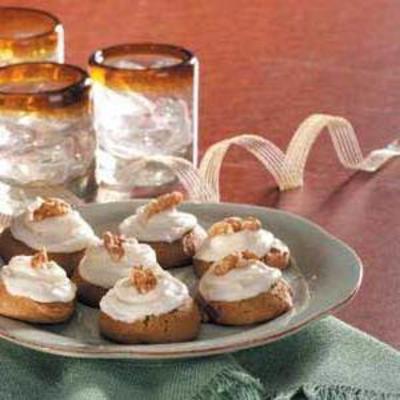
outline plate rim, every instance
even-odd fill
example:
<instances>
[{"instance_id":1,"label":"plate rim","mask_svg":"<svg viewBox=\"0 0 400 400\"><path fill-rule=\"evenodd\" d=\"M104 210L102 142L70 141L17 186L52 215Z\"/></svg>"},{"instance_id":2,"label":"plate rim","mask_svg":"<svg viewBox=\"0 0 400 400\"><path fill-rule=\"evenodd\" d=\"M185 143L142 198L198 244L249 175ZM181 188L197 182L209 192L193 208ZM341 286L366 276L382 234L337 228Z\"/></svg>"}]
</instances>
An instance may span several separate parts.
<instances>
[{"instance_id":1,"label":"plate rim","mask_svg":"<svg viewBox=\"0 0 400 400\"><path fill-rule=\"evenodd\" d=\"M307 325L333 313L352 301L360 289L364 273L364 266L356 251L343 241L332 234L328 230L309 220L290 211L250 204L225 202L213 203L186 202L183 204L199 206L204 205L245 207L255 208L260 211L266 211L287 216L296 219L318 231L329 239L347 250L355 260L354 264L358 267L358 278L352 290L343 300L332 305L299 321L296 325L275 334L260 337L226 345L215 345L211 348L174 350L175 352L151 349L152 345L146 345L147 351L126 348L136 345L124 345L123 349L114 348L104 349L98 348L94 349L89 344L67 349L65 345L58 346L54 344L50 345L42 345L27 339L21 339L8 332L0 325L0 338L12 343L34 350L55 355L66 356L71 358L94 359L134 359L138 360L155 359L175 359L196 358L220 354L230 353L267 344L291 335L297 332ZM138 205L149 199L134 199L130 200L105 203L91 203L76 207L79 209L103 207L115 204L122 205Z\"/></svg>"}]
</instances>

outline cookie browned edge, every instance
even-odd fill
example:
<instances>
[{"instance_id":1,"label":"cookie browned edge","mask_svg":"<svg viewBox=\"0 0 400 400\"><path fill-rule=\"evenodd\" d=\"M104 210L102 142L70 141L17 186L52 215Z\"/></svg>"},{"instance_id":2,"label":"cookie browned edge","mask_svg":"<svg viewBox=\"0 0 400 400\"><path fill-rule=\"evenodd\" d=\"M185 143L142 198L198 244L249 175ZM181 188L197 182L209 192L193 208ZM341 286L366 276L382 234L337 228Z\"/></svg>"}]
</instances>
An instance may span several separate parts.
<instances>
[{"instance_id":1,"label":"cookie browned edge","mask_svg":"<svg viewBox=\"0 0 400 400\"><path fill-rule=\"evenodd\" d=\"M156 254L158 263L165 269L190 265L194 254L199 245L201 239L194 229L190 231L181 238L171 243L160 241L148 242L150 241L139 241L152 247Z\"/></svg>"},{"instance_id":2,"label":"cookie browned edge","mask_svg":"<svg viewBox=\"0 0 400 400\"><path fill-rule=\"evenodd\" d=\"M79 269L79 265L75 269L71 278L72 281L76 284L77 288L77 292L78 300L84 304L89 305L87 306L98 308L101 298L106 294L109 289L104 288L93 284L85 280L81 275Z\"/></svg>"},{"instance_id":3,"label":"cookie browned edge","mask_svg":"<svg viewBox=\"0 0 400 400\"><path fill-rule=\"evenodd\" d=\"M102 335L111 340L120 343L130 344L141 343L168 343L194 340L198 336L200 329L200 313L197 305L192 299L188 299L181 307L168 313L157 316L147 316L145 319L131 323L115 320L103 312L100 313L99 321L100 331Z\"/></svg>"},{"instance_id":4,"label":"cookie browned edge","mask_svg":"<svg viewBox=\"0 0 400 400\"><path fill-rule=\"evenodd\" d=\"M31 248L24 243L14 238L11 232L10 228L6 228L0 235L0 255L7 264L11 258L17 255L34 255L38 250ZM85 249L79 251L68 253L62 253L48 252L48 259L54 261L66 271L68 276L71 276L75 268L79 263L85 253Z\"/></svg>"},{"instance_id":5,"label":"cookie browned edge","mask_svg":"<svg viewBox=\"0 0 400 400\"><path fill-rule=\"evenodd\" d=\"M199 293L197 299L200 305L207 314L212 322L223 325L247 325L267 321L273 319L290 310L293 306L292 295L292 291L288 283L284 280L280 280L268 291L260 294L256 296L238 301L227 302L223 301L206 301Z\"/></svg>"},{"instance_id":6,"label":"cookie browned edge","mask_svg":"<svg viewBox=\"0 0 400 400\"><path fill-rule=\"evenodd\" d=\"M63 303L64 302L56 302L48 303L38 302L27 297L13 295L8 292L3 282L0 281L0 315L15 319L34 323L49 324L61 323L69 319L75 311L75 301Z\"/></svg>"},{"instance_id":7,"label":"cookie browned edge","mask_svg":"<svg viewBox=\"0 0 400 400\"><path fill-rule=\"evenodd\" d=\"M210 261L205 261L194 257L192 262L195 275L199 278L201 278L208 270L214 262Z\"/></svg>"}]
</instances>

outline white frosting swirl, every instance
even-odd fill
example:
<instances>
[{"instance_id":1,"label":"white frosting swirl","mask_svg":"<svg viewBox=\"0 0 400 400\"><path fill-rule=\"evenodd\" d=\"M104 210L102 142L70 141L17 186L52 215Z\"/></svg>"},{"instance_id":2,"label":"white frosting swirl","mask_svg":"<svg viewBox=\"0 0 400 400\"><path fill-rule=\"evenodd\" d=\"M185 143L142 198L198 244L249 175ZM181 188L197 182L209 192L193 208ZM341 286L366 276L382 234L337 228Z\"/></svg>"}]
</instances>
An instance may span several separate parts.
<instances>
[{"instance_id":1,"label":"white frosting swirl","mask_svg":"<svg viewBox=\"0 0 400 400\"><path fill-rule=\"evenodd\" d=\"M116 261L111 258L110 254L105 247L103 243L88 248L79 266L79 273L86 281L98 286L108 289L113 287L118 280L122 278L127 277L132 267L140 265L148 267L160 268L157 263L155 252L151 247L145 244L140 244L133 238L125 241L122 245L124 250L124 254L122 258Z\"/></svg>"},{"instance_id":2,"label":"white frosting swirl","mask_svg":"<svg viewBox=\"0 0 400 400\"><path fill-rule=\"evenodd\" d=\"M201 279L199 285L199 291L202 297L207 301L219 301L232 302L250 298L269 291L272 286L283 276L279 269L269 267L260 261L256 260L249 262L247 266L233 269L223 275L216 275L211 267Z\"/></svg>"},{"instance_id":3,"label":"white frosting swirl","mask_svg":"<svg viewBox=\"0 0 400 400\"><path fill-rule=\"evenodd\" d=\"M31 267L32 256L15 256L10 260L9 264L3 267L0 273L1 278L8 292L13 295L27 297L35 301L45 303L61 302L65 303L74 300L76 291L76 287L68 278L64 269L53 261L49 261L38 267Z\"/></svg>"},{"instance_id":4,"label":"white frosting swirl","mask_svg":"<svg viewBox=\"0 0 400 400\"><path fill-rule=\"evenodd\" d=\"M122 234L128 237L132 236L137 238L138 240L150 242L161 241L171 243L181 238L187 233L197 226L197 218L191 214L179 211L175 208L171 208L155 214L148 219L144 218L143 213L144 206L138 209L136 214L125 219L120 225L119 229Z\"/></svg>"},{"instance_id":5,"label":"white frosting swirl","mask_svg":"<svg viewBox=\"0 0 400 400\"><path fill-rule=\"evenodd\" d=\"M247 250L255 254L259 257L262 257L269 252L272 247L279 248L288 248L279 239L275 238L272 233L263 229L261 229L254 231L248 230L244 230L230 234L226 234L209 237L204 241L195 255L195 258L201 260L210 262L219 260L235 252L239 252Z\"/></svg>"},{"instance_id":6,"label":"white frosting swirl","mask_svg":"<svg viewBox=\"0 0 400 400\"><path fill-rule=\"evenodd\" d=\"M44 247L50 252L56 252L69 253L81 250L95 243L99 240L90 226L80 215L76 210L70 210L67 214L59 216L51 217L38 221L33 221L33 212L43 204L43 199L39 198L28 207L26 211L14 218L10 226L11 232L14 238L24 243L28 246L34 249L39 250Z\"/></svg>"},{"instance_id":7,"label":"white frosting swirl","mask_svg":"<svg viewBox=\"0 0 400 400\"><path fill-rule=\"evenodd\" d=\"M180 307L190 298L188 288L181 282L168 273L161 271L156 271L157 284L153 289L146 293L142 294L138 292L135 286L131 283L130 278L124 278L118 281L114 287L103 297L100 303L100 309L106 314L115 320L117 320L129 323L142 320L147 316L157 316L168 313Z\"/></svg>"}]
</instances>

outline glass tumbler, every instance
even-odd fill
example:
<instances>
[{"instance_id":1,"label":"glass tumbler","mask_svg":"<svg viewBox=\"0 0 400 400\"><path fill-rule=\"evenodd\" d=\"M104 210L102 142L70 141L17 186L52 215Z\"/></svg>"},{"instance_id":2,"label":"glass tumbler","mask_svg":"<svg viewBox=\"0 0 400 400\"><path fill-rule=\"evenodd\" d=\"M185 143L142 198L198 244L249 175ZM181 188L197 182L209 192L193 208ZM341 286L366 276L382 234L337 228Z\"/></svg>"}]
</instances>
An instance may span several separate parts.
<instances>
[{"instance_id":1,"label":"glass tumbler","mask_svg":"<svg viewBox=\"0 0 400 400\"><path fill-rule=\"evenodd\" d=\"M198 97L198 61L190 51L172 45L143 43L120 45L96 51L89 59L89 70L93 87L94 121L98 142L96 175L99 186L99 201L103 201L140 196L145 197L157 194L174 181L174 176L166 167L159 163L141 163L142 167L138 167L137 160L145 160L147 156L168 155L182 157L195 163L197 162L197 119Z\"/></svg>"},{"instance_id":2,"label":"glass tumbler","mask_svg":"<svg viewBox=\"0 0 400 400\"><path fill-rule=\"evenodd\" d=\"M90 79L85 71L72 65L52 63L22 63L0 67L0 181L15 188L22 189L28 193L31 188L69 188L81 197L88 198L93 180L93 163L95 147L95 137L90 112Z\"/></svg>"},{"instance_id":3,"label":"glass tumbler","mask_svg":"<svg viewBox=\"0 0 400 400\"><path fill-rule=\"evenodd\" d=\"M49 13L39 10L26 8L10 7L0 7L0 66L17 63L26 62L51 61L60 62L64 62L64 33L63 28L59 20Z\"/></svg>"}]
</instances>

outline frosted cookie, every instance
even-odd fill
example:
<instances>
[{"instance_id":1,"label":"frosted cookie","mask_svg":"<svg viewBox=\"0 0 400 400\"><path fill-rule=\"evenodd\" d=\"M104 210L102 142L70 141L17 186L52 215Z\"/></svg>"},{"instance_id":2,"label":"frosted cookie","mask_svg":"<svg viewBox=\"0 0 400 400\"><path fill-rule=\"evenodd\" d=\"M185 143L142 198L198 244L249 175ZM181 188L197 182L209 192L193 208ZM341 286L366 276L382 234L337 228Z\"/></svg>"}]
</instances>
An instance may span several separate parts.
<instances>
[{"instance_id":1,"label":"frosted cookie","mask_svg":"<svg viewBox=\"0 0 400 400\"><path fill-rule=\"evenodd\" d=\"M119 229L122 234L127 237L133 236L141 242L149 245L155 250L159 264L164 268L168 268L182 266L190 264L197 249L206 235L204 230L199 225L196 217L189 213L179 211L176 207L183 202L183 195L179 192L174 192L161 196L136 210L136 214L125 219L120 225Z\"/></svg>"},{"instance_id":2,"label":"frosted cookie","mask_svg":"<svg viewBox=\"0 0 400 400\"><path fill-rule=\"evenodd\" d=\"M212 225L208 231L208 235L199 248L193 258L193 263L196 275L200 277L205 273L212 264L235 252L249 251L270 266L282 269L288 268L290 261L290 252L288 246L278 239L270 232L262 228L261 222L257 219L253 217L242 218L236 217L229 217Z\"/></svg>"},{"instance_id":3,"label":"frosted cookie","mask_svg":"<svg viewBox=\"0 0 400 400\"><path fill-rule=\"evenodd\" d=\"M246 325L271 320L288 311L293 307L292 293L289 285L282 277L280 269L268 267L253 254L244 252L230 255L220 261L213 264L200 280L198 289L200 303L212 322L224 325Z\"/></svg>"},{"instance_id":4,"label":"frosted cookie","mask_svg":"<svg viewBox=\"0 0 400 400\"><path fill-rule=\"evenodd\" d=\"M11 259L8 265L4 266L0 272L0 315L20 320L37 323L60 323L70 318L74 311L75 303L76 287L68 278L65 271L56 262L48 260L46 251L43 250L31 256L16 256Z\"/></svg>"},{"instance_id":5,"label":"frosted cookie","mask_svg":"<svg viewBox=\"0 0 400 400\"><path fill-rule=\"evenodd\" d=\"M133 268L130 277L119 280L116 284L102 299L100 303L101 311L99 321L100 331L105 337L120 343L155 343L178 342L192 340L197 337L200 329L200 314L196 304L189 295L187 287L181 282L165 271L140 266Z\"/></svg>"},{"instance_id":6,"label":"frosted cookie","mask_svg":"<svg viewBox=\"0 0 400 400\"><path fill-rule=\"evenodd\" d=\"M69 276L78 264L84 253L85 248L97 242L98 239L92 229L76 210L72 209L70 205L61 199L53 198L37 198L27 209L13 219L10 227L4 230L0 236L0 254L6 263L15 255L30 255L45 247L48 252L49 259L53 260L67 271Z\"/></svg>"},{"instance_id":7,"label":"frosted cookie","mask_svg":"<svg viewBox=\"0 0 400 400\"><path fill-rule=\"evenodd\" d=\"M87 248L85 254L77 268L75 270L72 279L78 287L78 299L89 306L98 307L100 300L110 288L112 288L119 279L129 276L130 271L134 265L145 265L160 268L157 263L155 251L149 246L145 244L141 244L134 238L126 239L119 235L113 235L110 231L103 234L103 241Z\"/></svg>"}]
</instances>

